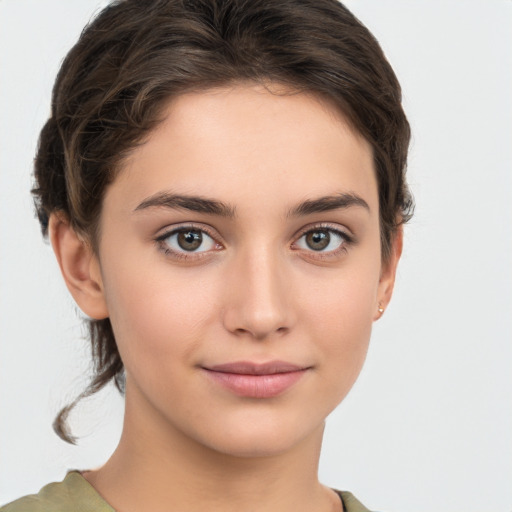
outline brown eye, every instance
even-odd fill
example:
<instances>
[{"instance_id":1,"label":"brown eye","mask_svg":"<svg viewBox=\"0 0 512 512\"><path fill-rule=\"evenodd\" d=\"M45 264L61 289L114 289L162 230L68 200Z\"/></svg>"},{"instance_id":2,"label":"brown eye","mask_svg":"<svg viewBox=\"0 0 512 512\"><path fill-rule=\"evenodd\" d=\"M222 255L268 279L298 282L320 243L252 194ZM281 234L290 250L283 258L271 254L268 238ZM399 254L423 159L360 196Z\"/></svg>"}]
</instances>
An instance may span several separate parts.
<instances>
[{"instance_id":1,"label":"brown eye","mask_svg":"<svg viewBox=\"0 0 512 512\"><path fill-rule=\"evenodd\" d=\"M344 232L336 229L319 227L320 228L308 230L301 235L293 245L293 247L303 250L334 255L340 250L345 248L352 243L352 238Z\"/></svg>"},{"instance_id":2,"label":"brown eye","mask_svg":"<svg viewBox=\"0 0 512 512\"><path fill-rule=\"evenodd\" d=\"M329 232L325 230L320 230L316 231L311 231L305 235L305 240L307 247L315 251L320 251L328 247L331 240L331 237Z\"/></svg>"},{"instance_id":3,"label":"brown eye","mask_svg":"<svg viewBox=\"0 0 512 512\"><path fill-rule=\"evenodd\" d=\"M174 253L204 253L215 249L217 245L214 239L204 231L200 229L188 228L180 228L182 229L177 229L170 233L162 236L158 239L159 242L165 250Z\"/></svg>"},{"instance_id":4,"label":"brown eye","mask_svg":"<svg viewBox=\"0 0 512 512\"><path fill-rule=\"evenodd\" d=\"M177 242L180 248L186 251L194 251L198 249L201 245L203 240L202 232L197 230L188 230L184 231L177 232Z\"/></svg>"}]
</instances>

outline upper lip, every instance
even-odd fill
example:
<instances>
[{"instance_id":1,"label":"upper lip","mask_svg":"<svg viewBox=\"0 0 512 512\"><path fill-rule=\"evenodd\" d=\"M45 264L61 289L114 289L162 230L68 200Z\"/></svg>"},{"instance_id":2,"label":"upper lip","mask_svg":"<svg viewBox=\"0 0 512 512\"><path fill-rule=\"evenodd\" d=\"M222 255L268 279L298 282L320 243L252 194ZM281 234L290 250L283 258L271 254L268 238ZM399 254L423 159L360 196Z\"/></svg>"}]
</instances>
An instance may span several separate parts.
<instances>
[{"instance_id":1,"label":"upper lip","mask_svg":"<svg viewBox=\"0 0 512 512\"><path fill-rule=\"evenodd\" d=\"M299 371L307 369L302 366L282 361L272 361L264 363L256 363L244 361L240 361L204 367L207 370L224 373L228 373L246 375L269 375L281 373L286 373Z\"/></svg>"}]
</instances>

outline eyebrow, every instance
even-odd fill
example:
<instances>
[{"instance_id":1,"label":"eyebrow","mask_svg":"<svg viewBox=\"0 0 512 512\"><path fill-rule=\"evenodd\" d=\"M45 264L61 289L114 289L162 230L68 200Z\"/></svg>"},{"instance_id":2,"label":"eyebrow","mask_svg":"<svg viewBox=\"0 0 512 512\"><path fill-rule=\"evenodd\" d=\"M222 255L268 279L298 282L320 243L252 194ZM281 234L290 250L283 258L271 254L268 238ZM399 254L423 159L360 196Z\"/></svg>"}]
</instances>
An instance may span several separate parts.
<instances>
[{"instance_id":1,"label":"eyebrow","mask_svg":"<svg viewBox=\"0 0 512 512\"><path fill-rule=\"evenodd\" d=\"M144 200L135 208L135 212L151 208L158 208L183 209L196 212L232 218L235 216L235 208L223 202L198 196L179 195L166 192L161 192L149 197Z\"/></svg>"},{"instance_id":2,"label":"eyebrow","mask_svg":"<svg viewBox=\"0 0 512 512\"><path fill-rule=\"evenodd\" d=\"M143 200L135 209L134 212L140 211L151 208L185 209L186 210L229 218L234 218L236 214L236 209L235 207L220 201L199 196L194 196L174 194L167 192L160 192ZM290 210L289 209L288 216L304 216L316 213L348 208L354 206L363 208L370 211L369 205L363 198L352 193L340 193L335 195L321 197L317 199L306 200Z\"/></svg>"},{"instance_id":3,"label":"eyebrow","mask_svg":"<svg viewBox=\"0 0 512 512\"><path fill-rule=\"evenodd\" d=\"M315 213L330 211L340 209L346 209L352 207L361 207L370 212L370 208L367 202L359 196L353 193L340 193L335 195L321 197L317 199L307 200L303 202L288 212L288 216L303 216Z\"/></svg>"}]
</instances>

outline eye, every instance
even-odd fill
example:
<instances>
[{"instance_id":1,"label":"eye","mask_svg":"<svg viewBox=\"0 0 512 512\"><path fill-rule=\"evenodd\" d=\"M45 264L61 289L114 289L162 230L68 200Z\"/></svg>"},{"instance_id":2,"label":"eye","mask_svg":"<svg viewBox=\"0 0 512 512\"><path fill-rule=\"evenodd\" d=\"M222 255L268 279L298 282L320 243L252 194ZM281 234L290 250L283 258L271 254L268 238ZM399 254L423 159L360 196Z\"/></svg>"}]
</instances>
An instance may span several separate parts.
<instances>
[{"instance_id":1,"label":"eye","mask_svg":"<svg viewBox=\"0 0 512 512\"><path fill-rule=\"evenodd\" d=\"M203 230L195 228L182 228L173 230L171 233L164 234L157 239L166 253L168 252L185 256L188 253L204 253L218 248L219 246L215 240Z\"/></svg>"},{"instance_id":2,"label":"eye","mask_svg":"<svg viewBox=\"0 0 512 512\"><path fill-rule=\"evenodd\" d=\"M342 232L331 228L316 228L303 233L301 237L294 244L297 248L310 251L326 253L334 253L344 248L351 240L349 236Z\"/></svg>"}]
</instances>

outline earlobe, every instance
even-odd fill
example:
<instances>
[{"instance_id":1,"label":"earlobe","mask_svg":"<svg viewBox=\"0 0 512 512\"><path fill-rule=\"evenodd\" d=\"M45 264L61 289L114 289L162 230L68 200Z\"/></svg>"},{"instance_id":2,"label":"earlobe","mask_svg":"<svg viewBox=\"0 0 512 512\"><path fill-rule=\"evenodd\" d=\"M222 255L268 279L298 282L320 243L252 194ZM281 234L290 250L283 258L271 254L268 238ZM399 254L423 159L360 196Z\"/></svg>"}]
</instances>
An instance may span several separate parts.
<instances>
[{"instance_id":1,"label":"earlobe","mask_svg":"<svg viewBox=\"0 0 512 512\"><path fill-rule=\"evenodd\" d=\"M374 321L379 319L383 314L387 307L391 299L394 287L396 276L397 267L401 256L403 244L403 228L400 226L394 236L392 241L389 259L383 266L379 282L377 297L377 303L375 309Z\"/></svg>"},{"instance_id":2,"label":"earlobe","mask_svg":"<svg viewBox=\"0 0 512 512\"><path fill-rule=\"evenodd\" d=\"M79 236L71 226L65 215L55 213L50 216L49 229L50 240L66 284L76 303L85 314L94 319L103 319L109 316L104 294L99 262L90 245Z\"/></svg>"}]
</instances>

